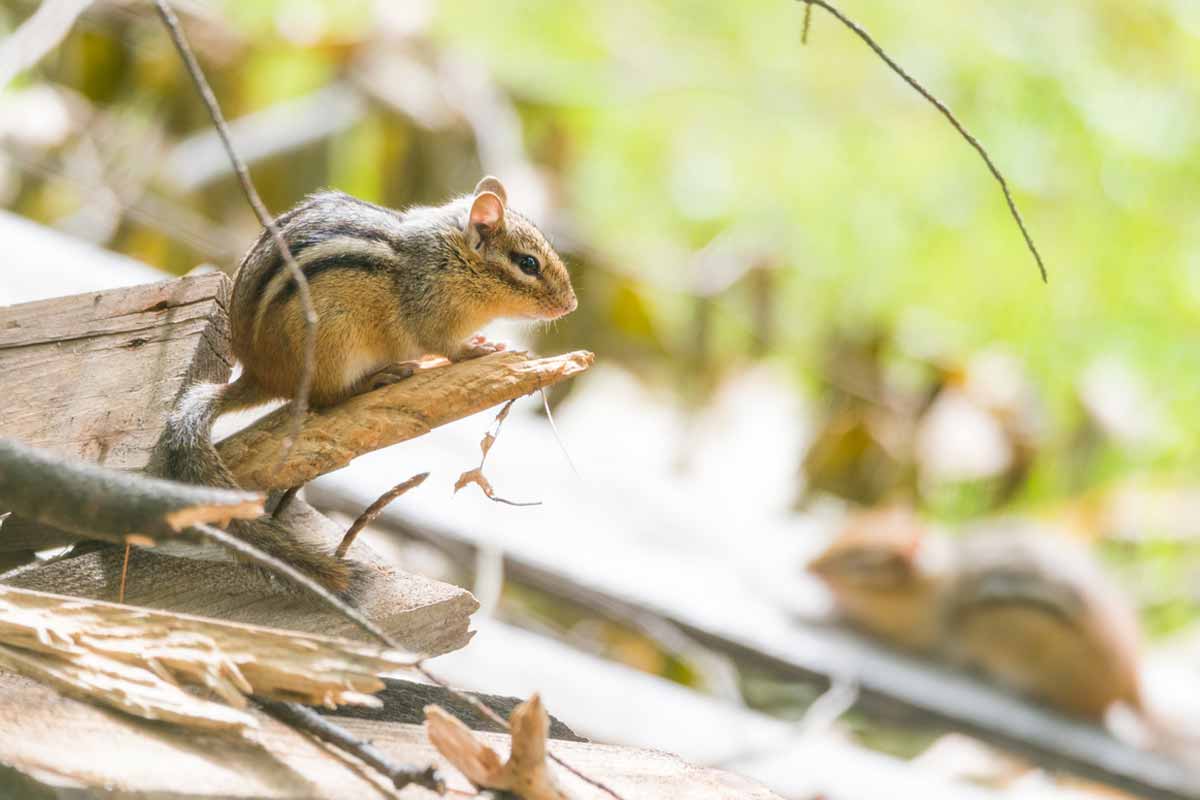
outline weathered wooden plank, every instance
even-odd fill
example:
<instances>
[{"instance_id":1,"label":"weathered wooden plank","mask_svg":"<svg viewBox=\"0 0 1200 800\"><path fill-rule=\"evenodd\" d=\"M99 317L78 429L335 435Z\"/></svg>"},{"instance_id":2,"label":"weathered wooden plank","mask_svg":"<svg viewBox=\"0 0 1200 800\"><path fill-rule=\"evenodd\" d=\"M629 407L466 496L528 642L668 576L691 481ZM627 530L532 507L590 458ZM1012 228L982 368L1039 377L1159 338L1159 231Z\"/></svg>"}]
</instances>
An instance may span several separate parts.
<instances>
[{"instance_id":1,"label":"weathered wooden plank","mask_svg":"<svg viewBox=\"0 0 1200 800\"><path fill-rule=\"evenodd\" d=\"M265 717L253 739L205 735L164 725L153 725L66 698L23 678L0 672L0 796L86 798L116 795L128 798L361 798L398 796L359 763ZM663 753L587 743L552 741L551 751L630 798L669 797L684 800L713 800L736 797L745 800L771 800L777 797L754 783L720 771L694 767ZM471 786L435 752L419 726L340 717L338 723L398 761L417 764L438 763L453 789L471 793ZM579 800L608 797L570 775L560 772L565 786ZM508 736L481 732L480 737L501 754L507 754ZM437 795L411 786L398 794L408 800L431 800Z\"/></svg>"},{"instance_id":2,"label":"weathered wooden plank","mask_svg":"<svg viewBox=\"0 0 1200 800\"><path fill-rule=\"evenodd\" d=\"M228 347L227 301L230 283L224 275L217 274L52 299L0 308L0 372L5 386L0 396L0 434L55 452L122 469L140 469L146 464L170 407L181 388L193 380L227 380L232 362Z\"/></svg>"},{"instance_id":3,"label":"weathered wooden plank","mask_svg":"<svg viewBox=\"0 0 1200 800\"><path fill-rule=\"evenodd\" d=\"M366 640L367 636L360 628L323 606L255 570L229 562L176 558L137 548L130 559L125 600L132 604L247 623ZM355 588L350 600L403 646L416 653L439 654L462 647L470 638L469 617L479 606L473 595L463 589L398 570L387 564L362 543L356 542L349 551L349 557L373 566L368 579ZM9 574L4 583L18 587L105 600L116 600L124 549L105 547L88 553L26 568ZM343 533L337 525L299 500L293 500L284 514L285 523L324 540L331 551Z\"/></svg>"}]
</instances>

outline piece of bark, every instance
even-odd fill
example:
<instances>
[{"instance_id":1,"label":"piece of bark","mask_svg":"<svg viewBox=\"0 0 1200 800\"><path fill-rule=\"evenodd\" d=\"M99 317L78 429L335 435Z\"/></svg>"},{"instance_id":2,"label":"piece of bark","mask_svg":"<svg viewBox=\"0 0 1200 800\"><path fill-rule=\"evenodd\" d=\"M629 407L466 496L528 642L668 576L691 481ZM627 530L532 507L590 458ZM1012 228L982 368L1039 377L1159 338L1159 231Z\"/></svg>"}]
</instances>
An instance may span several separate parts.
<instances>
[{"instance_id":1,"label":"piece of bark","mask_svg":"<svg viewBox=\"0 0 1200 800\"><path fill-rule=\"evenodd\" d=\"M212 619L0 586L0 663L71 694L145 718L164 720L198 727L244 729L255 725L254 718L246 712L246 696L324 705L380 705L371 695L385 687L379 675L412 665L413 655L349 641L256 626L239 625ZM188 685L210 690L218 699L209 700L183 690Z\"/></svg>"},{"instance_id":2,"label":"piece of bark","mask_svg":"<svg viewBox=\"0 0 1200 800\"><path fill-rule=\"evenodd\" d=\"M18 676L0 673L0 797L93 797L104 793L142 800L153 798L266 798L270 800L397 797L384 780L363 765L265 717L250 741L151 724L59 696L52 690ZM750 781L725 772L692 766L673 756L657 752L589 743L551 742L552 750L589 775L605 782L627 798L670 797L686 800L778 800L777 796ZM435 763L445 772L451 789L470 792L470 787L430 746L421 726L342 718L337 723L401 763ZM608 796L564 773L561 778L571 793L582 800L612 800ZM502 754L508 751L509 736L483 733L480 739ZM418 787L408 787L397 795L404 800L434 800L438 796Z\"/></svg>"},{"instance_id":3,"label":"piece of bark","mask_svg":"<svg viewBox=\"0 0 1200 800\"><path fill-rule=\"evenodd\" d=\"M553 357L533 358L518 352L504 352L462 362L421 369L405 381L357 396L332 408L308 411L300 437L282 466L279 460L290 429L289 408L282 408L220 442L217 449L243 488L273 490L304 484L317 476L343 467L359 455L422 435L437 427L577 375L590 367L595 357L590 352L578 351Z\"/></svg>"},{"instance_id":4,"label":"piece of bark","mask_svg":"<svg viewBox=\"0 0 1200 800\"><path fill-rule=\"evenodd\" d=\"M227 561L209 561L161 556L148 549L134 548L129 562L125 600L130 604L259 625L362 640L367 635L351 621L255 570ZM367 565L364 578L350 592L351 603L411 652L434 655L460 648L470 639L469 617L479 606L474 597L465 590L390 567L360 541L349 550L349 557ZM124 548L106 547L83 554L33 566L9 574L4 582L8 585L110 601L117 598ZM341 528L300 500L294 500L280 518L290 527L307 532L333 550L341 536Z\"/></svg>"},{"instance_id":5,"label":"piece of bark","mask_svg":"<svg viewBox=\"0 0 1200 800\"><path fill-rule=\"evenodd\" d=\"M226 307L230 283L224 275L216 274L0 307L0 373L5 376L4 392L0 392L0 434L55 453L122 469L140 469L147 463L174 400L183 386L193 381L226 381L231 367Z\"/></svg>"}]
</instances>

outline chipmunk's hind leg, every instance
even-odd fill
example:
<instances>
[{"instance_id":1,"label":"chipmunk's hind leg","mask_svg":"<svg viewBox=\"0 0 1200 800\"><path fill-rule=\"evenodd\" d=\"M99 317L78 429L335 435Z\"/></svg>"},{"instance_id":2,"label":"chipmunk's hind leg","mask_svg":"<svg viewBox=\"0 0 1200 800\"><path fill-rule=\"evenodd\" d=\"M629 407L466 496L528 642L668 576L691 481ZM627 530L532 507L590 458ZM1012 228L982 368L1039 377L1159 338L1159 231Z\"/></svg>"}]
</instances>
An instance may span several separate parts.
<instances>
[{"instance_id":1,"label":"chipmunk's hind leg","mask_svg":"<svg viewBox=\"0 0 1200 800\"><path fill-rule=\"evenodd\" d=\"M367 375L360 384L359 393L370 391L400 382L412 376L421 367L421 362L417 360L408 360L389 364Z\"/></svg>"}]
</instances>

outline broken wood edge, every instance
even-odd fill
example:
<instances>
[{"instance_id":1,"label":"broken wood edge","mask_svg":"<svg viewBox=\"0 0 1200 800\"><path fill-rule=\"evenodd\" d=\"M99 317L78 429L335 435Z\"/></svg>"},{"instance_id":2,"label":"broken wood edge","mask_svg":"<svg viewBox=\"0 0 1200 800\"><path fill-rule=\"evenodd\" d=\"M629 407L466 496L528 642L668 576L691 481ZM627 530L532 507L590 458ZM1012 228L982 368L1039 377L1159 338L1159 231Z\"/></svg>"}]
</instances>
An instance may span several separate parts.
<instances>
[{"instance_id":1,"label":"broken wood edge","mask_svg":"<svg viewBox=\"0 0 1200 800\"><path fill-rule=\"evenodd\" d=\"M245 730L256 726L255 719L244 711L249 696L286 702L297 701L334 708L340 705L382 705L373 695L386 687L381 675L414 666L413 655L347 640L84 599L78 597L0 586L0 664L66 694L146 719L167 721L195 728ZM210 698L195 696L183 689L185 684L210 690Z\"/></svg>"},{"instance_id":2,"label":"broken wood edge","mask_svg":"<svg viewBox=\"0 0 1200 800\"><path fill-rule=\"evenodd\" d=\"M467 361L422 369L405 381L354 397L338 406L307 412L299 438L281 465L280 461L289 433L290 411L286 405L219 443L216 448L241 486L261 490L281 490L306 483L319 475L341 468L360 455L423 435L432 429L576 376L591 367L595 355L585 350L533 359L527 353L506 351Z\"/></svg>"}]
</instances>

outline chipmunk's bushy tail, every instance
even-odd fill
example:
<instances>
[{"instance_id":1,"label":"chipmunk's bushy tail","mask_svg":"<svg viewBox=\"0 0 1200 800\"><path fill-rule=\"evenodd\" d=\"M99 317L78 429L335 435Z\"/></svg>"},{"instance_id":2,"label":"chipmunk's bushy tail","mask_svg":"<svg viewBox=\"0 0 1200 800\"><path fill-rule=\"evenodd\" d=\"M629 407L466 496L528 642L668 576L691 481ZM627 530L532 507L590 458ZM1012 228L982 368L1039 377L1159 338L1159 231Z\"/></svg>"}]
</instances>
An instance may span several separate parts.
<instances>
[{"instance_id":1,"label":"chipmunk's bushy tail","mask_svg":"<svg viewBox=\"0 0 1200 800\"><path fill-rule=\"evenodd\" d=\"M181 396L168 417L166 427L158 443L148 471L158 476L189 483L233 489L241 489L213 445L211 435L214 422L223 413L259 405L270 399L244 373L237 381L227 384L204 383L191 386ZM318 545L303 540L270 515L251 520L234 520L228 527L228 531L242 540L299 569L335 593L345 593L355 573L352 564L322 550ZM159 550L171 554L202 558L226 557L207 548L160 546Z\"/></svg>"}]
</instances>

